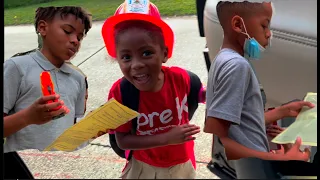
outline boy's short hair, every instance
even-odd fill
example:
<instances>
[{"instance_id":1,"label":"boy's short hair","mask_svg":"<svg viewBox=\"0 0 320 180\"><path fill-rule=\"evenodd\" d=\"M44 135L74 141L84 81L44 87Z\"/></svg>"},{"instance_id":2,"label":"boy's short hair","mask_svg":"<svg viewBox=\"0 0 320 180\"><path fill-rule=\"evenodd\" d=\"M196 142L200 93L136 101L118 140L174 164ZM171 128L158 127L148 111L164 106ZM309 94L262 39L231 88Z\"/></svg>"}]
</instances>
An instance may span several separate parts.
<instances>
[{"instance_id":1,"label":"boy's short hair","mask_svg":"<svg viewBox=\"0 0 320 180\"><path fill-rule=\"evenodd\" d=\"M226 23L229 23L228 19L236 15L238 15L242 17L247 17L253 15L257 12L258 12L263 8L263 4L261 3L254 3L246 1L240 2L239 2L219 1L216 7L216 10L218 18L222 27L224 28Z\"/></svg>"},{"instance_id":2,"label":"boy's short hair","mask_svg":"<svg viewBox=\"0 0 320 180\"><path fill-rule=\"evenodd\" d=\"M72 14L81 19L85 26L85 35L91 29L92 23L92 15L86 12L83 8L74 6L70 6L56 7L51 6L49 7L40 7L36 10L35 21L35 29L37 33L38 41L38 48L33 49L25 52L21 52L13 55L12 57L22 56L30 53L42 48L43 41L41 36L38 32L37 27L38 29L38 24L40 20L49 21L53 19L56 14L60 13L61 17L66 16L64 15Z\"/></svg>"},{"instance_id":3,"label":"boy's short hair","mask_svg":"<svg viewBox=\"0 0 320 180\"><path fill-rule=\"evenodd\" d=\"M38 31L38 24L40 20L49 21L50 21L58 14L62 17L60 18L64 18L64 16L71 14L75 16L76 18L80 18L82 21L85 27L85 35L90 30L92 25L91 20L92 20L91 15L92 14L87 13L83 8L75 6L69 6L57 7L52 6L48 7L40 7L36 10L35 21L35 28L37 33Z\"/></svg>"}]
</instances>

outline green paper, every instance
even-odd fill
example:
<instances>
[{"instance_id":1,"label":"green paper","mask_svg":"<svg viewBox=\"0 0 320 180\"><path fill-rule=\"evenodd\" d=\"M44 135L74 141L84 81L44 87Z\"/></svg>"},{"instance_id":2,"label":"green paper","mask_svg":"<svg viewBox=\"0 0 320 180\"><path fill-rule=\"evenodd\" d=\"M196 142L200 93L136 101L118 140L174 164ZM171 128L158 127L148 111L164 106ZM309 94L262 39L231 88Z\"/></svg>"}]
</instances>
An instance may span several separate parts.
<instances>
[{"instance_id":1,"label":"green paper","mask_svg":"<svg viewBox=\"0 0 320 180\"><path fill-rule=\"evenodd\" d=\"M317 176L285 176L280 179L317 179Z\"/></svg>"},{"instance_id":2,"label":"green paper","mask_svg":"<svg viewBox=\"0 0 320 180\"><path fill-rule=\"evenodd\" d=\"M304 100L312 103L316 106L313 108L304 107L301 111L297 117L295 122L293 123L285 130L272 140L272 142L279 144L285 144L294 143L297 137L301 137L302 141L302 145L313 146L317 146L317 93L308 93Z\"/></svg>"}]
</instances>

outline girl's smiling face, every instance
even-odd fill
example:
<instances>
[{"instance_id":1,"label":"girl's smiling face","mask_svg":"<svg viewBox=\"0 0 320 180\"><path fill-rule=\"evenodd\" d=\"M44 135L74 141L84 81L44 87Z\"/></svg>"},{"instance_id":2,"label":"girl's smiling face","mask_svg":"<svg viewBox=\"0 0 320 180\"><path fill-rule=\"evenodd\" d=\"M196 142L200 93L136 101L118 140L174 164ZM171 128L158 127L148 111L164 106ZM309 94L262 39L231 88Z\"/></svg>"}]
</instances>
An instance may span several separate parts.
<instances>
[{"instance_id":1,"label":"girl's smiling face","mask_svg":"<svg viewBox=\"0 0 320 180\"><path fill-rule=\"evenodd\" d=\"M116 45L117 59L119 63L121 71L126 79L132 83L135 87L141 91L148 91L155 92L160 91L162 87L164 82L164 75L161 70L162 64L167 61L167 54L168 50L164 47L163 36L153 36L155 33L143 28L139 27L132 27L124 30L116 35Z\"/></svg>"}]
</instances>

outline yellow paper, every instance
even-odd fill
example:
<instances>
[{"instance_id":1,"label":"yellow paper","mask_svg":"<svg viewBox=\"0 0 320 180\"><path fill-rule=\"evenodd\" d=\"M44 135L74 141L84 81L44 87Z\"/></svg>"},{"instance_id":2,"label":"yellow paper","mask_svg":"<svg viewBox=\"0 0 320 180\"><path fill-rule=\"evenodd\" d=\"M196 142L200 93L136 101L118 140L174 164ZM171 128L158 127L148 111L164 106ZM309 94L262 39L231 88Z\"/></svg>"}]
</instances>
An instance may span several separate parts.
<instances>
[{"instance_id":1,"label":"yellow paper","mask_svg":"<svg viewBox=\"0 0 320 180\"><path fill-rule=\"evenodd\" d=\"M308 93L304 100L312 103L316 106L313 108L304 107L301 111L297 117L295 122L293 123L285 130L272 140L272 142L279 144L283 144L294 143L297 137L301 137L302 141L302 145L313 146L317 146L317 93Z\"/></svg>"},{"instance_id":2,"label":"yellow paper","mask_svg":"<svg viewBox=\"0 0 320 180\"><path fill-rule=\"evenodd\" d=\"M99 131L104 131L112 129L115 129L120 126L131 120L139 115L139 113L121 104L114 99L111 99L102 106L95 110L89 114L82 120L68 129L61 135L50 145L43 151L49 151L53 149L63 151L73 151L79 146L93 137L97 135Z\"/></svg>"}]
</instances>

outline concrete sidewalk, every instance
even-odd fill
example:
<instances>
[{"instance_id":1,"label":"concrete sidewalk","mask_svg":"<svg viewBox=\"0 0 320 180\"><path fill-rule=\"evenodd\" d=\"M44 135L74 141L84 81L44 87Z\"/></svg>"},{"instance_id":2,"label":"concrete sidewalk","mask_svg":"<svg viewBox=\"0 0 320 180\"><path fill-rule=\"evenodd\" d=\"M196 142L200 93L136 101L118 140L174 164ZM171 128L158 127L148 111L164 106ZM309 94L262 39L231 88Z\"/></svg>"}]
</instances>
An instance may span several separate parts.
<instances>
[{"instance_id":1,"label":"concrete sidewalk","mask_svg":"<svg viewBox=\"0 0 320 180\"><path fill-rule=\"evenodd\" d=\"M104 179L119 178L122 169L124 165L124 160L120 159L109 147L108 136L106 135L95 140L88 146L78 151L69 153L63 152L40 152L36 150L29 150L21 151L20 154L36 178L47 179L68 179L72 178L99 179ZM122 76L122 74L116 61L109 58L105 48L99 51L104 45L100 32L103 22L96 22L84 40L80 52L72 61L76 65L80 64L88 57L95 53L96 54L79 66L88 76L89 90L89 95L87 111L88 112L98 107L105 102L112 83ZM175 33L176 39L173 56L166 65L176 65L192 71L198 75L205 85L207 81L207 72L202 51L205 45L205 39L200 37L196 17L167 18L166 20L173 29ZM5 27L5 59L11 57L14 53L30 50L37 46L37 38L33 26L17 26L15 27ZM197 178L202 179L216 179L218 177L211 173L206 167L211 158L211 147L212 135L201 133L197 137L195 146L197 165ZM192 121L203 129L205 105L200 105Z\"/></svg>"}]
</instances>

